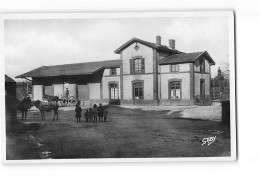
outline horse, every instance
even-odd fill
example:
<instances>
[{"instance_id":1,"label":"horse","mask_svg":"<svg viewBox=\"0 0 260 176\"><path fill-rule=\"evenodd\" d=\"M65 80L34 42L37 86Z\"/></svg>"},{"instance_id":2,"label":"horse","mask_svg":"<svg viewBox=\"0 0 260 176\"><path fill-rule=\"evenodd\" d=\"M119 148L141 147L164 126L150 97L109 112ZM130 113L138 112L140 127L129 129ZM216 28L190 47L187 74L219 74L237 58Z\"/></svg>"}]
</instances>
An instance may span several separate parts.
<instances>
[{"instance_id":1,"label":"horse","mask_svg":"<svg viewBox=\"0 0 260 176\"><path fill-rule=\"evenodd\" d=\"M44 99L45 99L49 102L54 101L59 101L60 100L58 96L53 96L45 94L43 95Z\"/></svg>"},{"instance_id":2,"label":"horse","mask_svg":"<svg viewBox=\"0 0 260 176\"><path fill-rule=\"evenodd\" d=\"M20 101L21 100L17 100L17 110L21 111L22 113L22 120L24 119L26 120L28 110L33 106L32 102L30 97L28 97L23 99Z\"/></svg>"},{"instance_id":3,"label":"horse","mask_svg":"<svg viewBox=\"0 0 260 176\"><path fill-rule=\"evenodd\" d=\"M38 100L36 101L33 102L33 103L36 107L37 108L40 110L42 120L45 120L45 111L48 112L54 111L54 116L53 120L55 120L55 116L57 116L56 120L58 120L58 110L59 106L57 101L45 102Z\"/></svg>"}]
</instances>

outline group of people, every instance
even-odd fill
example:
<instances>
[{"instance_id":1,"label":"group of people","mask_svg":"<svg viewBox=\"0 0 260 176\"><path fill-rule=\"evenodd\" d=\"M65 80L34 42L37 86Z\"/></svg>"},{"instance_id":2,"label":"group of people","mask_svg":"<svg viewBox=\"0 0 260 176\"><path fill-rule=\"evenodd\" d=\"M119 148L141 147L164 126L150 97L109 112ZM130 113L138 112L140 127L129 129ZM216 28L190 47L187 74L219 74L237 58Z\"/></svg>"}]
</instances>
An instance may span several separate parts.
<instances>
[{"instance_id":1,"label":"group of people","mask_svg":"<svg viewBox=\"0 0 260 176\"><path fill-rule=\"evenodd\" d=\"M85 111L84 115L86 122L102 122L100 121L106 122L107 120L108 111L106 107L105 109L100 102L98 107L95 103L91 108L92 104L90 104L90 108ZM80 106L80 101L76 104L76 108L75 109L77 122L80 122L82 115L81 117L82 108Z\"/></svg>"}]
</instances>

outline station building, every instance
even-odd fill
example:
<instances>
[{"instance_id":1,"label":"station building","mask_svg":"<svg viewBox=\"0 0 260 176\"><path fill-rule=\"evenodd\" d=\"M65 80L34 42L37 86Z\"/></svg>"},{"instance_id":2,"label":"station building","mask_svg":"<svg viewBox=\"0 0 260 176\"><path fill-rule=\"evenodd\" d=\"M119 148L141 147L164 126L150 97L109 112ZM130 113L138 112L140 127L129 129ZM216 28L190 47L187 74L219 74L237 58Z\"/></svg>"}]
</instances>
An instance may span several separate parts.
<instances>
[{"instance_id":1,"label":"station building","mask_svg":"<svg viewBox=\"0 0 260 176\"><path fill-rule=\"evenodd\" d=\"M64 96L66 88L68 88L70 95L75 97L82 101L99 102L114 104L155 105L192 105L196 104L207 105L211 104L210 86L211 74L211 66L216 64L207 51L188 53L182 52L175 49L175 40L169 39L169 46L161 45L161 36L156 36L156 42L154 43L142 40L137 38L133 38L125 43L114 51L120 58L116 60L111 60L70 64L50 66L43 66L18 76L16 78L32 78L33 100L42 100L44 94L61 97Z\"/></svg>"}]
</instances>

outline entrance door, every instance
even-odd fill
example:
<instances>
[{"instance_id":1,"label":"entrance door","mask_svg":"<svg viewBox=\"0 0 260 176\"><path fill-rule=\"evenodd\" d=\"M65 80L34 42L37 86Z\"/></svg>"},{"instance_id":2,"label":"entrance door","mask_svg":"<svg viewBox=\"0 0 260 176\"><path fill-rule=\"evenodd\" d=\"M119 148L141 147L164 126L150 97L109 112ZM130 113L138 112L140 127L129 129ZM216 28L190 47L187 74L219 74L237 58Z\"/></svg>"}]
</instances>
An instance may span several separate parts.
<instances>
[{"instance_id":1,"label":"entrance door","mask_svg":"<svg viewBox=\"0 0 260 176\"><path fill-rule=\"evenodd\" d=\"M169 82L169 95L170 105L175 105L179 103L182 97L181 96L181 81L177 80L176 80Z\"/></svg>"},{"instance_id":2,"label":"entrance door","mask_svg":"<svg viewBox=\"0 0 260 176\"><path fill-rule=\"evenodd\" d=\"M137 105L143 104L143 83L141 82L135 82L137 83L133 83L133 103Z\"/></svg>"},{"instance_id":3,"label":"entrance door","mask_svg":"<svg viewBox=\"0 0 260 176\"><path fill-rule=\"evenodd\" d=\"M119 98L118 84L114 83L110 84L109 85L110 98L110 102L108 103L113 104L118 104L120 103Z\"/></svg>"}]
</instances>

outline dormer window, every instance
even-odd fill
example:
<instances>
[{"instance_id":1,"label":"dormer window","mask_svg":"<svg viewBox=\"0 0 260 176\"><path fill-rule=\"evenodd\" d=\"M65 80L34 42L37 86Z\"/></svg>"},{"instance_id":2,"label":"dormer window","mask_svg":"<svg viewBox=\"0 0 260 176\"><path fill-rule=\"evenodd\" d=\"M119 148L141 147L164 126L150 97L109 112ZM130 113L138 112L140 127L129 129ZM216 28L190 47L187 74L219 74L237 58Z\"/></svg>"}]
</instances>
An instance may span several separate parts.
<instances>
[{"instance_id":1,"label":"dormer window","mask_svg":"<svg viewBox=\"0 0 260 176\"><path fill-rule=\"evenodd\" d=\"M111 68L110 70L110 74L111 76L116 75L117 75L117 73L116 68Z\"/></svg>"},{"instance_id":2,"label":"dormer window","mask_svg":"<svg viewBox=\"0 0 260 176\"><path fill-rule=\"evenodd\" d=\"M179 65L177 64L172 64L170 68L171 72L179 72Z\"/></svg>"}]
</instances>

